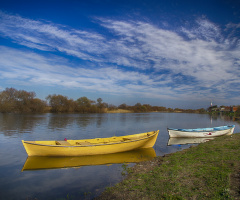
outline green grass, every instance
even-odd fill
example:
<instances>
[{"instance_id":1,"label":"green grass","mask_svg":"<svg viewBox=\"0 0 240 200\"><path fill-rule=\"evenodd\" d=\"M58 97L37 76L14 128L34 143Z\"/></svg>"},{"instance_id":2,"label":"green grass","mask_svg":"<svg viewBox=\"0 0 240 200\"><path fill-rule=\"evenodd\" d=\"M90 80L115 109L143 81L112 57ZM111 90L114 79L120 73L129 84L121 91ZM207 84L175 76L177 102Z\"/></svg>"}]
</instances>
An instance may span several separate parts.
<instances>
[{"instance_id":1,"label":"green grass","mask_svg":"<svg viewBox=\"0 0 240 200\"><path fill-rule=\"evenodd\" d=\"M108 188L98 199L167 199L171 200L180 199L209 199L213 200L228 199L240 199L239 193L240 179L233 178L240 170L240 134L233 134L235 135L219 137L206 143L200 144L194 147L162 157L156 157L153 161L142 163L130 170L129 178L111 188ZM135 170L140 166L144 165L145 169L143 173L139 173L139 170ZM153 165L155 167L148 167Z\"/></svg>"}]
</instances>

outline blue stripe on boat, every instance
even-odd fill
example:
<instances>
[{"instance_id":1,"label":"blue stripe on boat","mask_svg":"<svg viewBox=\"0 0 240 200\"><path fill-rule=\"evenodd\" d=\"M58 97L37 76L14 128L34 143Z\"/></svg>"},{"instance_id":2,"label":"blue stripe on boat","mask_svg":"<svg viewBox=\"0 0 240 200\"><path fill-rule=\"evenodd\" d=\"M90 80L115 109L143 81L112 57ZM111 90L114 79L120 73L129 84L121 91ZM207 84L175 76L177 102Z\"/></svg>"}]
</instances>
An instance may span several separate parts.
<instances>
[{"instance_id":1,"label":"blue stripe on boat","mask_svg":"<svg viewBox=\"0 0 240 200\"><path fill-rule=\"evenodd\" d=\"M202 132L217 131L224 130L228 129L233 128L236 126L234 125L228 125L226 126L222 126L210 128L204 128L188 129L181 129L167 128L170 130L182 131L187 132Z\"/></svg>"}]
</instances>

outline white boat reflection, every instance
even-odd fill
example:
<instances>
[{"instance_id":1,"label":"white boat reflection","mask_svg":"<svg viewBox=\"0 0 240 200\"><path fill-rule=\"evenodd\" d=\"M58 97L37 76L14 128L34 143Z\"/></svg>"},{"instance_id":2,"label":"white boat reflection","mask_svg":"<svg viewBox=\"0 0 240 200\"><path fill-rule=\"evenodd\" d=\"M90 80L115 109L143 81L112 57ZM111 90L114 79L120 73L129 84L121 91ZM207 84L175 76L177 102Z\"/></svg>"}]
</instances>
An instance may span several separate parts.
<instances>
[{"instance_id":1,"label":"white boat reflection","mask_svg":"<svg viewBox=\"0 0 240 200\"><path fill-rule=\"evenodd\" d=\"M85 156L75 157L47 157L43 156L35 157L28 157L21 171L32 170L55 169L60 168L69 168L85 166L94 165L106 165L110 164L127 163L133 163L150 160L157 156L154 149L152 148L145 148L147 149L142 149L131 151L119 153L100 155Z\"/></svg>"},{"instance_id":2,"label":"white boat reflection","mask_svg":"<svg viewBox=\"0 0 240 200\"><path fill-rule=\"evenodd\" d=\"M209 138L169 138L168 145L168 146L175 145L191 144L197 144L206 142L214 139L215 138L211 138L207 137Z\"/></svg>"}]
</instances>

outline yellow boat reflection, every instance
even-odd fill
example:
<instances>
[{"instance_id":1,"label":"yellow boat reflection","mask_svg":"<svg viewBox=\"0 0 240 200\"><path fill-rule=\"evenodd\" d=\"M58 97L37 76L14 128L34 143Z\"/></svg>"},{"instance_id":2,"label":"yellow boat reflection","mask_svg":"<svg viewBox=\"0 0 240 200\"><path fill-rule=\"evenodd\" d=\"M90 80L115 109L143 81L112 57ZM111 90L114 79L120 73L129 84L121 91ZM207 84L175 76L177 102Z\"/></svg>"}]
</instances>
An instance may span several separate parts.
<instances>
[{"instance_id":1,"label":"yellow boat reflection","mask_svg":"<svg viewBox=\"0 0 240 200\"><path fill-rule=\"evenodd\" d=\"M209 138L170 138L169 137L168 146L182 144L180 145L187 144L194 144L203 143L214 139L215 138L211 138L207 137Z\"/></svg>"},{"instance_id":2,"label":"yellow boat reflection","mask_svg":"<svg viewBox=\"0 0 240 200\"><path fill-rule=\"evenodd\" d=\"M132 151L111 154L97 155L88 156L72 157L51 157L53 156L45 157L31 157L33 156L28 157L23 167L22 171L29 170L55 169L60 168L68 168L85 166L94 165L105 165L109 164L126 163L133 163L150 160L157 156L154 149L152 148L147 148L145 149L140 149Z\"/></svg>"}]
</instances>

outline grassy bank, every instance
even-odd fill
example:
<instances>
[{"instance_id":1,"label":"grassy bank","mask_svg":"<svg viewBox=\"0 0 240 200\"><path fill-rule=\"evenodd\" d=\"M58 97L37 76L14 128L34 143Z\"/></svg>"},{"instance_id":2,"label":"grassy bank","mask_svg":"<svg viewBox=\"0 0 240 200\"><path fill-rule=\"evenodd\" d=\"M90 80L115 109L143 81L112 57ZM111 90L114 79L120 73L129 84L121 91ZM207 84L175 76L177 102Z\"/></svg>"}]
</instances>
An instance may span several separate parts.
<instances>
[{"instance_id":1,"label":"grassy bank","mask_svg":"<svg viewBox=\"0 0 240 200\"><path fill-rule=\"evenodd\" d=\"M163 157L157 157L151 161L139 163L132 168L128 168L129 175L124 181L111 188L107 188L106 191L97 199L170 199L240 199L240 133L230 136L225 136L217 138L206 143L201 144L182 151L167 155Z\"/></svg>"}]
</instances>

